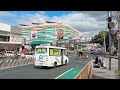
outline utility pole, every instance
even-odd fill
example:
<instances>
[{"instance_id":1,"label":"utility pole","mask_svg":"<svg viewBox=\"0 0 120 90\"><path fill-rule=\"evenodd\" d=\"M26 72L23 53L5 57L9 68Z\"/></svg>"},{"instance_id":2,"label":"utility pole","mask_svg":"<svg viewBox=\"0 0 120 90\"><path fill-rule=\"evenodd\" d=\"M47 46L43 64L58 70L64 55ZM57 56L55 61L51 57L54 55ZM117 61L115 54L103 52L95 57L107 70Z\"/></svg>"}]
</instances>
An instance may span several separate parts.
<instances>
[{"instance_id":1,"label":"utility pole","mask_svg":"<svg viewBox=\"0 0 120 90\"><path fill-rule=\"evenodd\" d=\"M104 52L106 53L106 46L105 35L104 36L104 49L105 51Z\"/></svg>"},{"instance_id":2,"label":"utility pole","mask_svg":"<svg viewBox=\"0 0 120 90\"><path fill-rule=\"evenodd\" d=\"M105 35L105 30L103 30L103 35L104 47L104 51L106 54L106 46Z\"/></svg>"},{"instance_id":3,"label":"utility pole","mask_svg":"<svg viewBox=\"0 0 120 90\"><path fill-rule=\"evenodd\" d=\"M110 25L112 20L111 15L112 17L112 11L108 11L107 13L108 19L108 23L109 35L109 70L111 70L111 48L112 44L111 35L111 29L112 27Z\"/></svg>"},{"instance_id":4,"label":"utility pole","mask_svg":"<svg viewBox=\"0 0 120 90\"><path fill-rule=\"evenodd\" d=\"M120 37L118 35L118 70L120 70ZM120 11L117 11L118 19L117 18L118 22L118 30L117 35L120 34Z\"/></svg>"}]
</instances>

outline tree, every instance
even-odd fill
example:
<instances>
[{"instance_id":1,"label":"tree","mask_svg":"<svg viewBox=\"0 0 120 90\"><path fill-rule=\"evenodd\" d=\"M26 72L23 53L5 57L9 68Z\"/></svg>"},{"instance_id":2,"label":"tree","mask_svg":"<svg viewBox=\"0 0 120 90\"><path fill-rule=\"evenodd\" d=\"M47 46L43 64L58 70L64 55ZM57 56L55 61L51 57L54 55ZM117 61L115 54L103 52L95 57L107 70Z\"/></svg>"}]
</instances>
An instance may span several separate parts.
<instances>
[{"instance_id":1,"label":"tree","mask_svg":"<svg viewBox=\"0 0 120 90\"><path fill-rule=\"evenodd\" d=\"M108 51L109 43L109 31L100 31L97 36L96 34L92 40L92 42L96 43L100 43L103 47L104 43L104 37L105 35L106 48ZM111 33L112 41L112 45L113 43L116 49L118 48L118 42L116 36L117 38L117 34L115 33L114 32L112 29Z\"/></svg>"},{"instance_id":2,"label":"tree","mask_svg":"<svg viewBox=\"0 0 120 90\"><path fill-rule=\"evenodd\" d=\"M106 48L110 47L109 46L109 32L107 31L100 31L97 36L96 34L92 40L92 42L96 43L100 43L103 47L104 45L104 37L105 35Z\"/></svg>"}]
</instances>

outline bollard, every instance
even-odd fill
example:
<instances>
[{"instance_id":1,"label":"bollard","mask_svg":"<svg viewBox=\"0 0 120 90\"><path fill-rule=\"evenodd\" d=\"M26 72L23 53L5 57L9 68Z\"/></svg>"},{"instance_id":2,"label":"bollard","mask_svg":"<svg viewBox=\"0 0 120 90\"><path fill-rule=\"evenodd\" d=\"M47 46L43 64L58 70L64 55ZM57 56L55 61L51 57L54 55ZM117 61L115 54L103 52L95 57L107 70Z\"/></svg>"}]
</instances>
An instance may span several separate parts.
<instances>
[{"instance_id":1,"label":"bollard","mask_svg":"<svg viewBox=\"0 0 120 90\"><path fill-rule=\"evenodd\" d=\"M13 66L17 66L16 65L17 60L15 60L13 64Z\"/></svg>"},{"instance_id":2,"label":"bollard","mask_svg":"<svg viewBox=\"0 0 120 90\"><path fill-rule=\"evenodd\" d=\"M3 66L8 67L8 62L9 64L10 60L6 60L5 63L5 65Z\"/></svg>"},{"instance_id":3,"label":"bollard","mask_svg":"<svg viewBox=\"0 0 120 90\"><path fill-rule=\"evenodd\" d=\"M25 64L27 60L28 59L25 59L23 64Z\"/></svg>"},{"instance_id":4,"label":"bollard","mask_svg":"<svg viewBox=\"0 0 120 90\"><path fill-rule=\"evenodd\" d=\"M10 64L10 68L11 67L13 62L15 61L13 59Z\"/></svg>"},{"instance_id":5,"label":"bollard","mask_svg":"<svg viewBox=\"0 0 120 90\"><path fill-rule=\"evenodd\" d=\"M1 68L4 63L4 61L2 61L0 67L1 65Z\"/></svg>"}]
</instances>

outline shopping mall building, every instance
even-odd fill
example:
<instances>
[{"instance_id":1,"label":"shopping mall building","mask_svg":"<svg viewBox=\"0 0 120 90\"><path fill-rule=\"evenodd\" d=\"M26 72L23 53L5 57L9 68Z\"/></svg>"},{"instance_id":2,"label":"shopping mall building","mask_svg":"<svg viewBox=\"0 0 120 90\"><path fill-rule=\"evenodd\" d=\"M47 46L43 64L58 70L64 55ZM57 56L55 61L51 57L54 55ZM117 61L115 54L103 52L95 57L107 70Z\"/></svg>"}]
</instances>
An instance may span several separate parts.
<instances>
[{"instance_id":1,"label":"shopping mall building","mask_svg":"<svg viewBox=\"0 0 120 90\"><path fill-rule=\"evenodd\" d=\"M65 45L68 44L75 42L80 42L82 37L84 37L84 34L83 34L77 30L70 26L66 24L59 23L53 22L49 22L47 20L45 24L36 23L32 23L32 25L27 25L21 24L21 26L20 26L22 29L22 38L25 38L23 39L24 41L23 40L24 43L22 44L27 45L32 45L32 49L33 48L37 45L45 44L49 44L56 45L56 44L59 40L59 43L61 43Z\"/></svg>"},{"instance_id":2,"label":"shopping mall building","mask_svg":"<svg viewBox=\"0 0 120 90\"><path fill-rule=\"evenodd\" d=\"M42 44L46 45L47 44L54 45L61 44L63 46L71 47L75 47L75 42L81 42L81 38L85 37L84 36L84 34L83 34L77 30L70 26L66 24L59 23L53 22L47 22L43 24L37 23L32 23L32 25L25 25L21 24L21 26L14 26L3 23L0 23L0 50L6 49L7 50L12 50L12 51L17 49L18 45L19 46L21 50L23 45L26 49L30 49L28 51L33 49L34 50L36 45L40 45Z\"/></svg>"}]
</instances>

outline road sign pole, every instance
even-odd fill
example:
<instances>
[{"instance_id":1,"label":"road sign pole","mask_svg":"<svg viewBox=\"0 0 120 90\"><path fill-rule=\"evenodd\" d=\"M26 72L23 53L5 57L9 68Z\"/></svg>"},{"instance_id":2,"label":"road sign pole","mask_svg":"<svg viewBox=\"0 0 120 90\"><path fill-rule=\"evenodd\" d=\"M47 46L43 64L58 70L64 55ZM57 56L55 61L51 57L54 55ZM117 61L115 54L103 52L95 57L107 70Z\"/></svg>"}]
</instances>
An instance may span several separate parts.
<instances>
[{"instance_id":1,"label":"road sign pole","mask_svg":"<svg viewBox=\"0 0 120 90\"><path fill-rule=\"evenodd\" d=\"M112 45L111 36L111 28L110 24L112 20L111 16L112 12L110 11L108 11L107 15L108 13L108 22L109 34L109 70L111 70L111 43Z\"/></svg>"}]
</instances>

